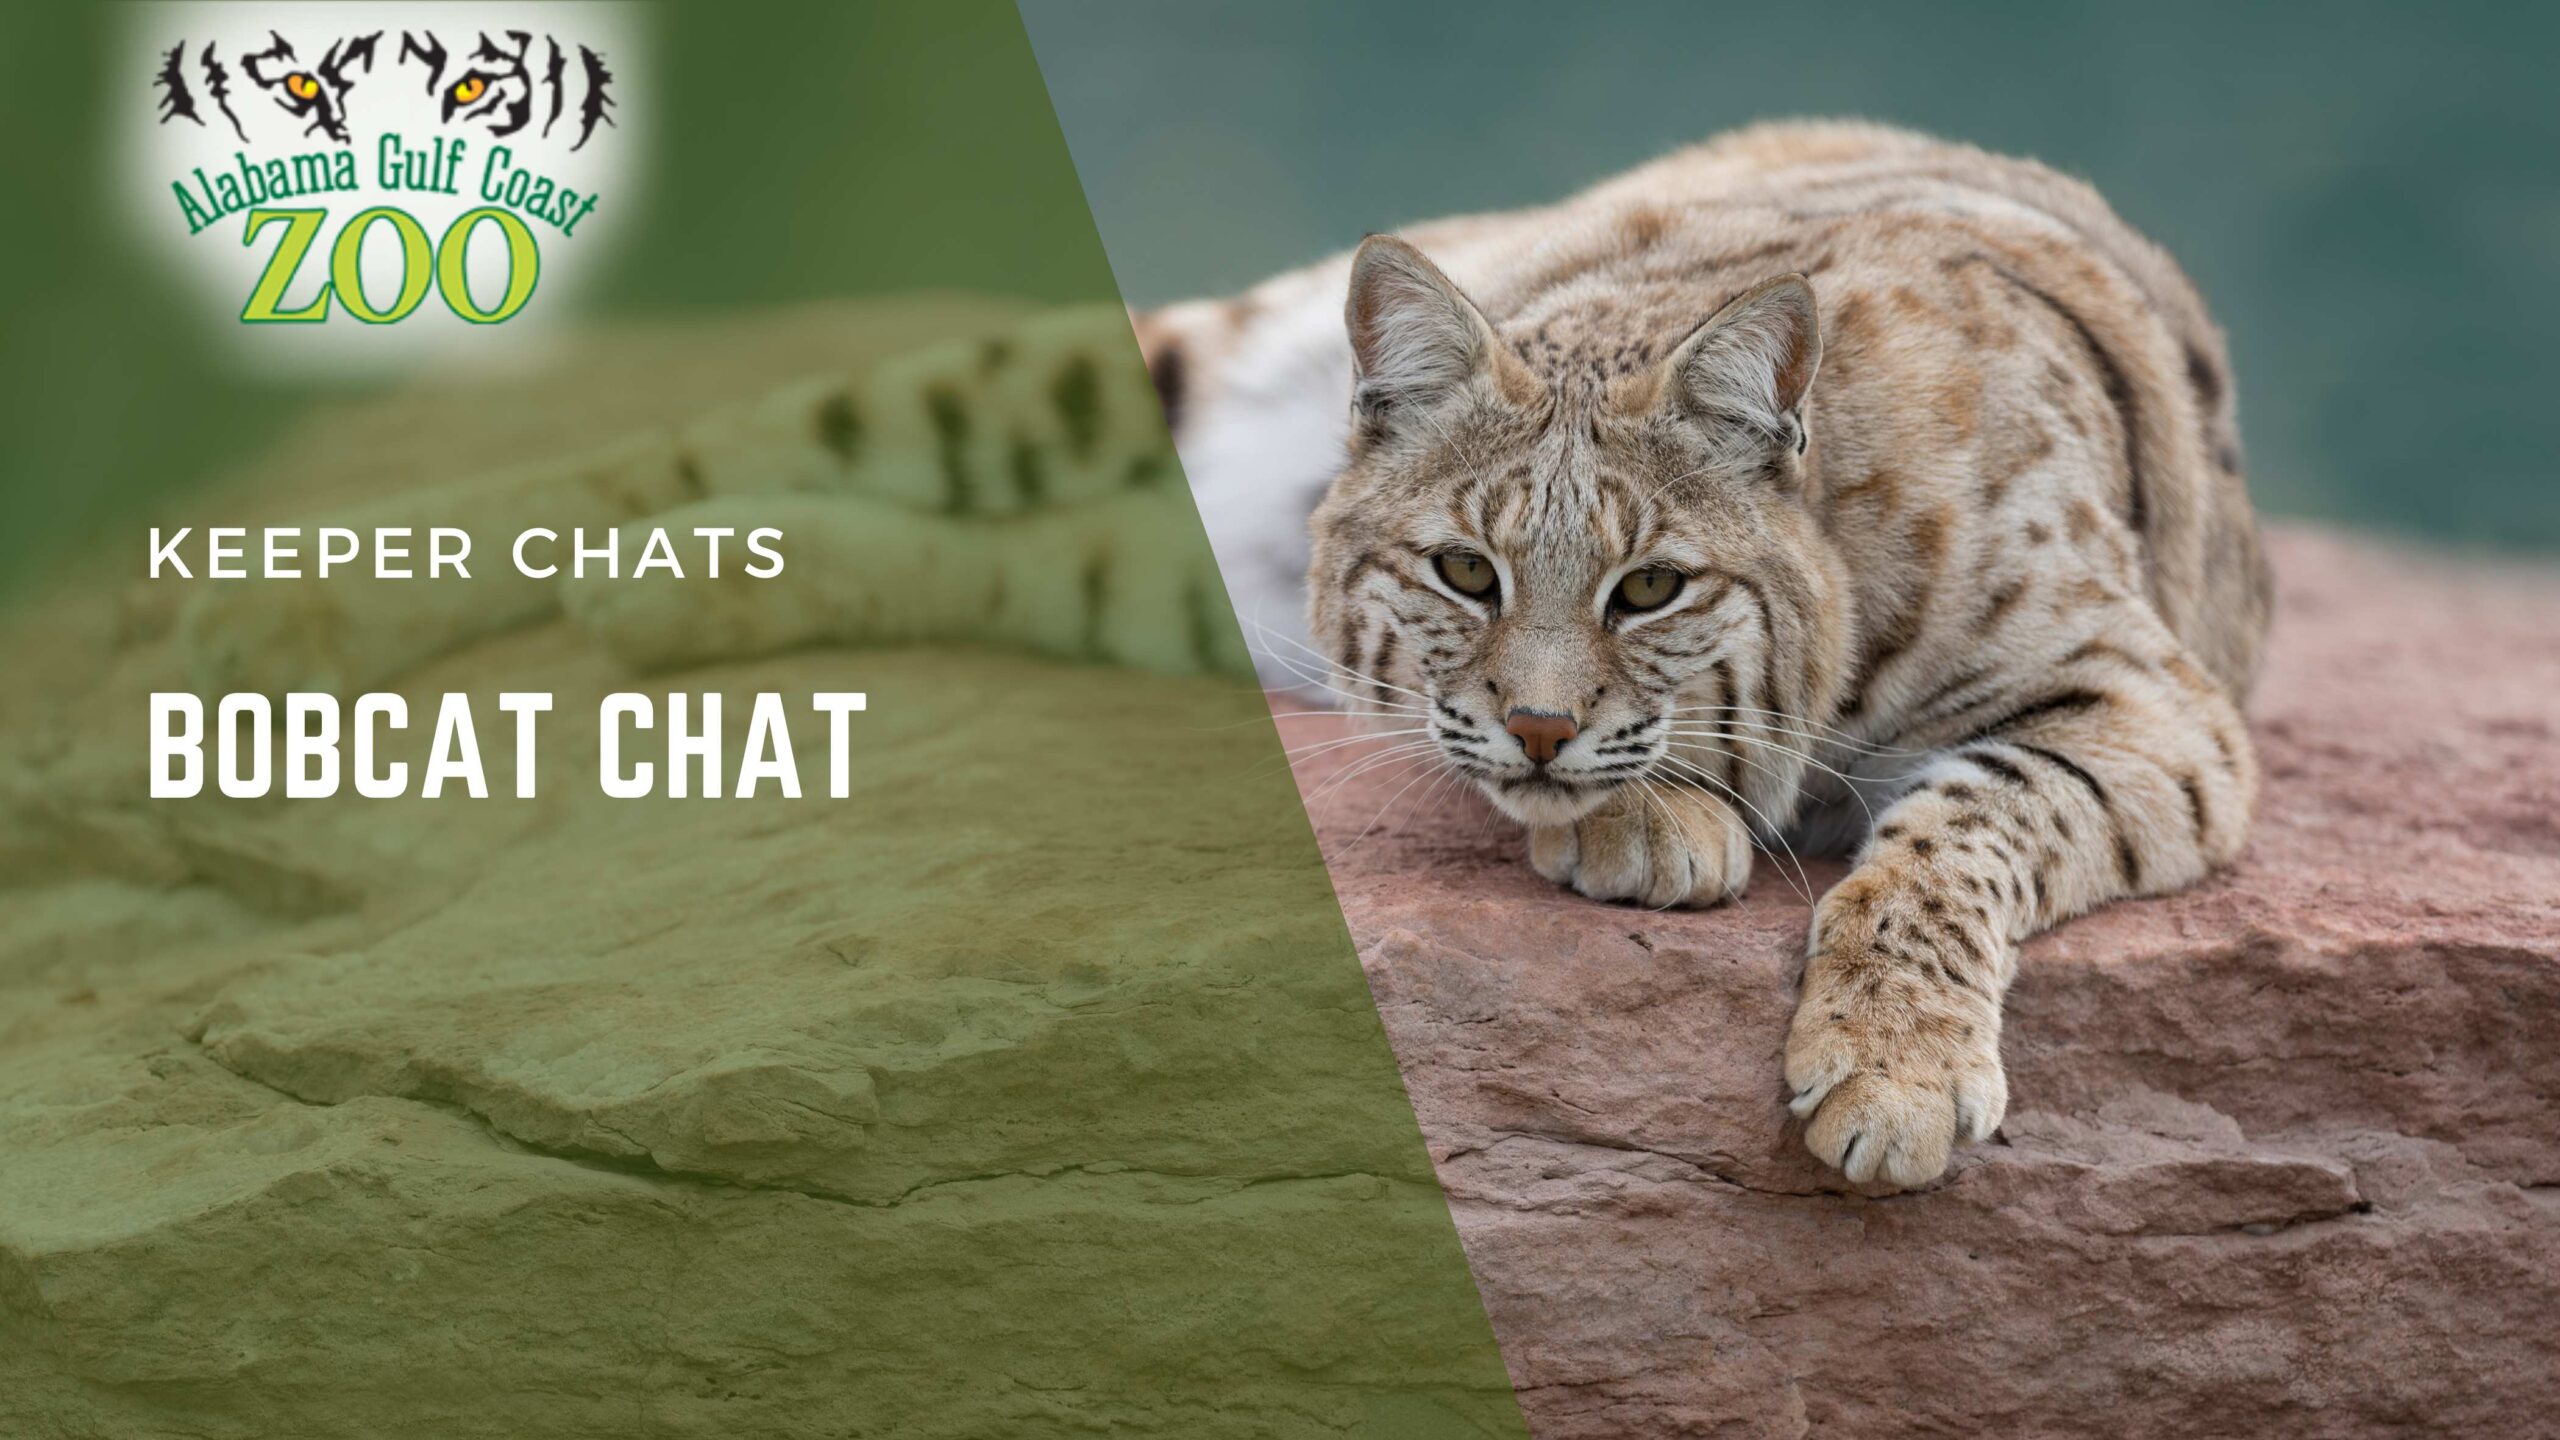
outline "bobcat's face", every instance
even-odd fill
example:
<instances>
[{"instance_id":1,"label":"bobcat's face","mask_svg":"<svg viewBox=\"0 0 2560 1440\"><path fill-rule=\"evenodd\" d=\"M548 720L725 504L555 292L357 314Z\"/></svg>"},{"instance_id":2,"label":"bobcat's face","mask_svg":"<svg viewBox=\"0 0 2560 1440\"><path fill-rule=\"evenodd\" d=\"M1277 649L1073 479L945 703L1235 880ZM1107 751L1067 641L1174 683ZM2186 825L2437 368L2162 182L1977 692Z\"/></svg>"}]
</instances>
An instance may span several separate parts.
<instances>
[{"instance_id":1,"label":"bobcat's face","mask_svg":"<svg viewBox=\"0 0 2560 1440\"><path fill-rule=\"evenodd\" d=\"M1821 542L1799 498L1794 466L1805 442L1800 404L1813 357L1800 355L1801 382L1787 386L1785 341L1811 346L1811 297L1800 279L1774 282L1734 302L1657 367L1604 383L1563 386L1534 375L1426 260L1397 241L1372 240L1355 266L1351 319L1361 381L1353 459L1315 516L1312 629L1366 697L1423 727L1444 759L1516 819L1546 826L1575 820L1623 785L1667 782L1765 794L1747 765L1792 764L1807 710L1829 692L1842 632ZM1762 391L1737 397L1705 386L1752 384L1754 364Z\"/></svg>"}]
</instances>

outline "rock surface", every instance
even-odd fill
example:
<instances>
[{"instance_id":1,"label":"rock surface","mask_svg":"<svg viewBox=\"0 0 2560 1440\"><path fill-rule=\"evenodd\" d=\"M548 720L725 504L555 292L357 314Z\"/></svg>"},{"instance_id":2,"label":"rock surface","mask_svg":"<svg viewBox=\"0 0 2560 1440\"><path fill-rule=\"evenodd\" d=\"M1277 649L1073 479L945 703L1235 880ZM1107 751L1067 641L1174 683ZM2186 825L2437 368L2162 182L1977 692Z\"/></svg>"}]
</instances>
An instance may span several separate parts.
<instances>
[{"instance_id":1,"label":"rock surface","mask_svg":"<svg viewBox=\"0 0 2560 1440\"><path fill-rule=\"evenodd\" d=\"M2280 609L2268 673L2251 709L2267 778L2254 840L2242 862L2184 895L2111 907L2028 944L2004 1036L2014 1101L2002 1132L1924 1192L1869 1199L1811 1161L1780 1103L1779 1052L1809 907L1766 856L1744 901L1708 914L1605 908L1548 888L1525 868L1517 835L1474 800L1441 798L1392 765L1350 776L1362 746L1317 755L1300 777L1519 1394L1540 1437L1993 1435L2357 1436L2526 1432L2549 1421L2560 1362L2560 733L2560 576L2422 560L2310 531L2277 532ZM1807 866L1816 893L1839 868Z\"/></svg>"},{"instance_id":2,"label":"rock surface","mask_svg":"<svg viewBox=\"0 0 2560 1440\"><path fill-rule=\"evenodd\" d=\"M398 679L415 723L383 756L422 775L438 695L476 693L490 798L144 800L146 693L190 688L169 638L175 588L115 584L124 564L0 614L0 1232L0 1436L10 1440L265 1440L1059 1436L1516 1436L1519 1421L1411 1112L1255 689L1231 677L1166 678L982 652L816 650L636 679L568 622L539 623L459 648ZM697 326L604 337L556 382L426 391L327 412L186 521L299 518L351 469L388 492L437 474L420 449L470 473L525 447L609 437L639 419L756 388L895 328L878 307L706 338ZM734 762L753 695L784 695L808 798L608 800L597 792L597 702L616 689L723 693ZM550 692L534 798L517 798L513 738L487 700L508 690ZM844 800L827 799L829 728L806 694L866 691ZM624 753L664 765L663 731Z\"/></svg>"},{"instance_id":3,"label":"rock surface","mask_svg":"<svg viewBox=\"0 0 2560 1440\"><path fill-rule=\"evenodd\" d=\"M291 805L7 811L24 849L66 872L0 899L0 1437L34 1440L266 1440L270 1437L918 1436L1129 1434L1281 1436L1401 1405L1398 1434L1502 1435L1511 1404L1394 1069L1249 689L983 657L821 655L687 672L691 688L867 688L869 760L845 803L601 802L568 777L593 772L593 704L615 673L558 628L468 664L559 695L542 799L390 803L371 820L315 828ZM1093 732L1129 733L1141 698L1168 730L1228 739L1154 749L1146 781L1112 794L1029 779L1003 755L1064 755ZM1261 824L1236 831L1236 778L1259 773Z\"/></svg>"}]
</instances>

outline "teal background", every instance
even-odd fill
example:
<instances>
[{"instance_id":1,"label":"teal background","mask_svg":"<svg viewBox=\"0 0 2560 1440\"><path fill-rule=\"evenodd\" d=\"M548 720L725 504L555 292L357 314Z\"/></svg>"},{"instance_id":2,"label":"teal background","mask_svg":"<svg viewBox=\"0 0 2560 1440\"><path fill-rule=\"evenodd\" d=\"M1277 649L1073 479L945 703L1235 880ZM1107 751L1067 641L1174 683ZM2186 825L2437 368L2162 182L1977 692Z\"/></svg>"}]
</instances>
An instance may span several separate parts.
<instances>
[{"instance_id":1,"label":"teal background","mask_svg":"<svg viewBox=\"0 0 2560 1440\"><path fill-rule=\"evenodd\" d=\"M2479 4L1975 4L1353 3L1023 0L1023 11L1124 292L1137 304L1227 291L1411 219L1552 199L1695 137L1763 117L1836 114L1874 117L2045 160L2096 182L2129 220L2172 248L2232 335L2253 487L2264 508L2467 543L2560 552L2560 494L2548 464L2560 438L2560 106L2551 93L2560 8Z\"/></svg>"}]
</instances>

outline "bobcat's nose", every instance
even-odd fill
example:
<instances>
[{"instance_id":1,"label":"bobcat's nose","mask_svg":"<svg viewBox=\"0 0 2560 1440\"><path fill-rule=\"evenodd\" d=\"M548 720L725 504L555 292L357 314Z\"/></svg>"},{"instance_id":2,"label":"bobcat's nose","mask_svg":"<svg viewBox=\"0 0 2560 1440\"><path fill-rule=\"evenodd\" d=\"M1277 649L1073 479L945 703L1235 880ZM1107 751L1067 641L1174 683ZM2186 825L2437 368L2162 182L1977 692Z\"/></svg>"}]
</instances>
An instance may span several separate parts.
<instances>
[{"instance_id":1,"label":"bobcat's nose","mask_svg":"<svg viewBox=\"0 0 2560 1440\"><path fill-rule=\"evenodd\" d=\"M1568 714L1515 707L1508 712L1505 729L1517 739L1530 761L1542 766L1552 761L1562 746L1578 735L1578 726Z\"/></svg>"}]
</instances>

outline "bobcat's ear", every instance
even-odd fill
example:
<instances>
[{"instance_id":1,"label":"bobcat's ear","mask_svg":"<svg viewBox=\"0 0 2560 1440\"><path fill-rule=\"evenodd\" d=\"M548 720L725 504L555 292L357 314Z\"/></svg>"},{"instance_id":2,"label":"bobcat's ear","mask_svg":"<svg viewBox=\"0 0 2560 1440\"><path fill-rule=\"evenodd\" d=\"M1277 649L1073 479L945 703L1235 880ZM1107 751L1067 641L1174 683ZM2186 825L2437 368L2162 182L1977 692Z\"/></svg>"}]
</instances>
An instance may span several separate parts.
<instances>
[{"instance_id":1,"label":"bobcat's ear","mask_svg":"<svg viewBox=\"0 0 2560 1440\"><path fill-rule=\"evenodd\" d=\"M1393 236L1371 235L1354 256L1345 316L1355 361L1355 405L1363 415L1380 420L1398 411L1420 410L1450 395L1477 375L1490 371L1507 394L1526 378L1525 368L1502 346L1482 314L1448 277L1416 248Z\"/></svg>"},{"instance_id":2,"label":"bobcat's ear","mask_svg":"<svg viewBox=\"0 0 2560 1440\"><path fill-rule=\"evenodd\" d=\"M1805 435L1801 411L1820 363L1821 347L1815 297L1806 276L1791 273L1765 281L1729 302L1674 351L1664 378L1665 403L1697 418L1739 422L1796 452L1803 450Z\"/></svg>"}]
</instances>

